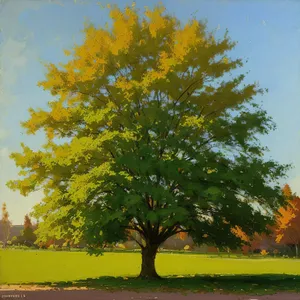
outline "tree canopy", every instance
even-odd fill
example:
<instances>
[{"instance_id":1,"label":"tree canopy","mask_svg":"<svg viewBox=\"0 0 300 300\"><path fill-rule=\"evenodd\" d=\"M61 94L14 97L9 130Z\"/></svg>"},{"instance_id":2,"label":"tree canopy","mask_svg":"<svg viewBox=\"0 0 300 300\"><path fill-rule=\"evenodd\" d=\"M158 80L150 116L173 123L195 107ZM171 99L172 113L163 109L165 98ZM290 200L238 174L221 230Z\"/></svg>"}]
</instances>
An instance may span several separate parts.
<instances>
[{"instance_id":1,"label":"tree canopy","mask_svg":"<svg viewBox=\"0 0 300 300\"><path fill-rule=\"evenodd\" d=\"M26 195L38 189L43 189L45 196L34 210L34 216L42 220L36 232L39 241L46 241L49 237L70 239L76 242L84 238L92 251L99 249L103 244L123 240L133 230L141 236L139 243L142 249L142 266L141 277L157 277L154 265L155 255L159 245L172 235L186 232L198 243L214 244L220 247L239 247L244 241L231 229L239 228L248 236L264 231L274 218L273 213L284 201L278 182L289 167L264 158L265 148L260 144L258 135L266 134L275 128L273 121L261 107L255 103L255 96L265 92L256 84L244 84L244 73L234 76L243 65L242 59L231 59L228 54L236 45L226 32L222 38L217 39L214 32L208 32L205 23L194 19L184 24L174 17L165 13L164 7L158 5L154 10L146 9L143 16L135 7L127 7L123 11L114 5L110 10L112 27L86 26L84 43L64 52L71 58L67 63L58 65L48 64L46 79L38 84L54 96L47 110L30 108L30 118L22 124L29 135L44 129L48 140L41 150L34 151L22 143L23 152L10 155L18 167L22 168L19 180L9 182L7 186Z\"/></svg>"}]
</instances>

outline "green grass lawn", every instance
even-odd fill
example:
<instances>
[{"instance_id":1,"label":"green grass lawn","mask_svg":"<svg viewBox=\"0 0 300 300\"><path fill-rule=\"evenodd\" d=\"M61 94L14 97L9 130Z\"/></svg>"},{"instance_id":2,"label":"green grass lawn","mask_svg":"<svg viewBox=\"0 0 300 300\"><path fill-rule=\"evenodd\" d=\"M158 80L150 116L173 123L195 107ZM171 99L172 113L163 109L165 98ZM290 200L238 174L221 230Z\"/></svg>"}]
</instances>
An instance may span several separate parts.
<instances>
[{"instance_id":1,"label":"green grass lawn","mask_svg":"<svg viewBox=\"0 0 300 300\"><path fill-rule=\"evenodd\" d=\"M146 287L155 286L169 288L187 288L191 290L209 290L220 289L224 291L229 290L235 290L245 292L258 291L267 292L275 289L296 291L300 290L300 260L268 258L263 259L214 257L214 258L204 255L159 253L156 262L158 274L169 279L155 283L149 283ZM106 253L102 256L96 257L91 257L82 252L29 251L15 250L1 250L0 255L0 284L9 284L32 283L46 284L55 283L60 286L74 285L95 287L118 288L141 288L140 282L126 277L138 276L141 260L140 253ZM199 274L194 278L178 278L178 276L188 276ZM218 274L223 276L205 276ZM241 274L249 274L245 276L235 276Z\"/></svg>"}]
</instances>

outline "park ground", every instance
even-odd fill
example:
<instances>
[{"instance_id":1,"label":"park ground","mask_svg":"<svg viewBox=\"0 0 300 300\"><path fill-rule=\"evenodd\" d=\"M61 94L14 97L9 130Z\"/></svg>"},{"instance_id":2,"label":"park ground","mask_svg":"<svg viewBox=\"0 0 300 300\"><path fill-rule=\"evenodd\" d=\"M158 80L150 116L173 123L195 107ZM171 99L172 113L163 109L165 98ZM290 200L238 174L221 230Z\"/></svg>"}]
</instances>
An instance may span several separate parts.
<instances>
[{"instance_id":1,"label":"park ground","mask_svg":"<svg viewBox=\"0 0 300 300\"><path fill-rule=\"evenodd\" d=\"M233 257L193 254L159 253L156 262L158 272L164 280L150 281L141 280L133 278L139 274L141 260L140 253L106 253L100 257L89 256L83 252L68 252L17 250L6 249L0 251L0 295L4 296L14 293L21 295L25 289L26 299L36 299L39 294L41 299L70 299L116 299L143 299L174 300L178 298L169 296L175 293L182 296L187 294L191 295L183 298L189 300L199 293L206 293L202 299L220 300L235 299L300 299L300 294L291 294L300 292L300 259L253 257ZM84 289L86 291L64 291L71 288ZM273 295L274 298L261 298L261 295ZM289 293L288 298L282 294L275 293ZM45 287L53 289L45 292ZM35 292L27 291L34 288ZM114 294L104 294L112 291ZM150 292L150 294L139 294ZM89 293L84 296L82 293ZM278 298L280 294L283 298ZM228 298L229 294L233 297Z\"/></svg>"},{"instance_id":2,"label":"park ground","mask_svg":"<svg viewBox=\"0 0 300 300\"><path fill-rule=\"evenodd\" d=\"M27 292L29 291L0 292L0 299L22 298L28 300L41 300L39 299L48 300L81 300L85 299L94 300L299 300L299 294L282 293L273 295L255 296L257 295L244 295L222 294L211 293L207 294L190 294L184 295L177 293L160 293L156 292L150 293L140 293L124 291L122 292L114 292L114 293L96 290L89 290L87 291L43 291Z\"/></svg>"}]
</instances>

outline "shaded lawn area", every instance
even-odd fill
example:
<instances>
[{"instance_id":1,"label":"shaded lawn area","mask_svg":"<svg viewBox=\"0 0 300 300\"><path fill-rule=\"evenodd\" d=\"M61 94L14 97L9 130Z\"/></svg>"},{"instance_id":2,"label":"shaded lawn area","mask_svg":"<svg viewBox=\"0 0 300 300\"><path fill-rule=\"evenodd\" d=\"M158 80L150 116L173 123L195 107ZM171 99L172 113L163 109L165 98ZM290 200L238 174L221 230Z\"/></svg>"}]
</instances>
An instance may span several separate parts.
<instances>
[{"instance_id":1,"label":"shaded lawn area","mask_svg":"<svg viewBox=\"0 0 300 300\"><path fill-rule=\"evenodd\" d=\"M250 258L237 258L213 257L205 255L193 254L180 255L182 254L159 253L156 262L158 273L165 279L151 282L132 278L140 273L141 253L106 253L102 256L92 257L83 252L28 251L6 249L0 251L0 284L27 284L50 285L54 287L84 287L111 290L144 290L195 292L217 292L263 294L271 294L279 291L300 292L300 260L292 259L264 258L260 259Z\"/></svg>"},{"instance_id":2,"label":"shaded lawn area","mask_svg":"<svg viewBox=\"0 0 300 300\"><path fill-rule=\"evenodd\" d=\"M300 292L300 275L287 275L265 274L263 275L206 275L197 275L193 277L188 276L181 278L173 276L164 277L163 279L153 281L122 277L108 277L92 278L70 282L58 282L54 283L48 282L40 283L37 285L50 286L54 288L78 287L83 287L102 290L117 291L123 290L145 292L153 291L166 292L176 292L184 294L192 292L197 293L204 293L211 292L237 294L248 294L255 295L274 294L280 292Z\"/></svg>"}]
</instances>

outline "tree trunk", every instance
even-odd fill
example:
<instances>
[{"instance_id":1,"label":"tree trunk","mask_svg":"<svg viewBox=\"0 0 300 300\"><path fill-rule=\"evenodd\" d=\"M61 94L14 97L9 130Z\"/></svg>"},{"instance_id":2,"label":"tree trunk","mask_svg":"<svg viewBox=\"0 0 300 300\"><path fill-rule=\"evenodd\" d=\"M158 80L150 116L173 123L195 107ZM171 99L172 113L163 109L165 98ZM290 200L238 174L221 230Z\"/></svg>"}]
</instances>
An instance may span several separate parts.
<instances>
[{"instance_id":1,"label":"tree trunk","mask_svg":"<svg viewBox=\"0 0 300 300\"><path fill-rule=\"evenodd\" d=\"M228 257L230 257L230 249L228 247L227 250Z\"/></svg>"},{"instance_id":2,"label":"tree trunk","mask_svg":"<svg viewBox=\"0 0 300 300\"><path fill-rule=\"evenodd\" d=\"M159 279L160 277L157 273L155 267L155 259L158 248L159 245L147 245L146 247L142 248L142 260L141 271L138 277L142 279Z\"/></svg>"},{"instance_id":3,"label":"tree trunk","mask_svg":"<svg viewBox=\"0 0 300 300\"><path fill-rule=\"evenodd\" d=\"M298 259L298 246L299 245L295 244L296 256Z\"/></svg>"}]
</instances>

